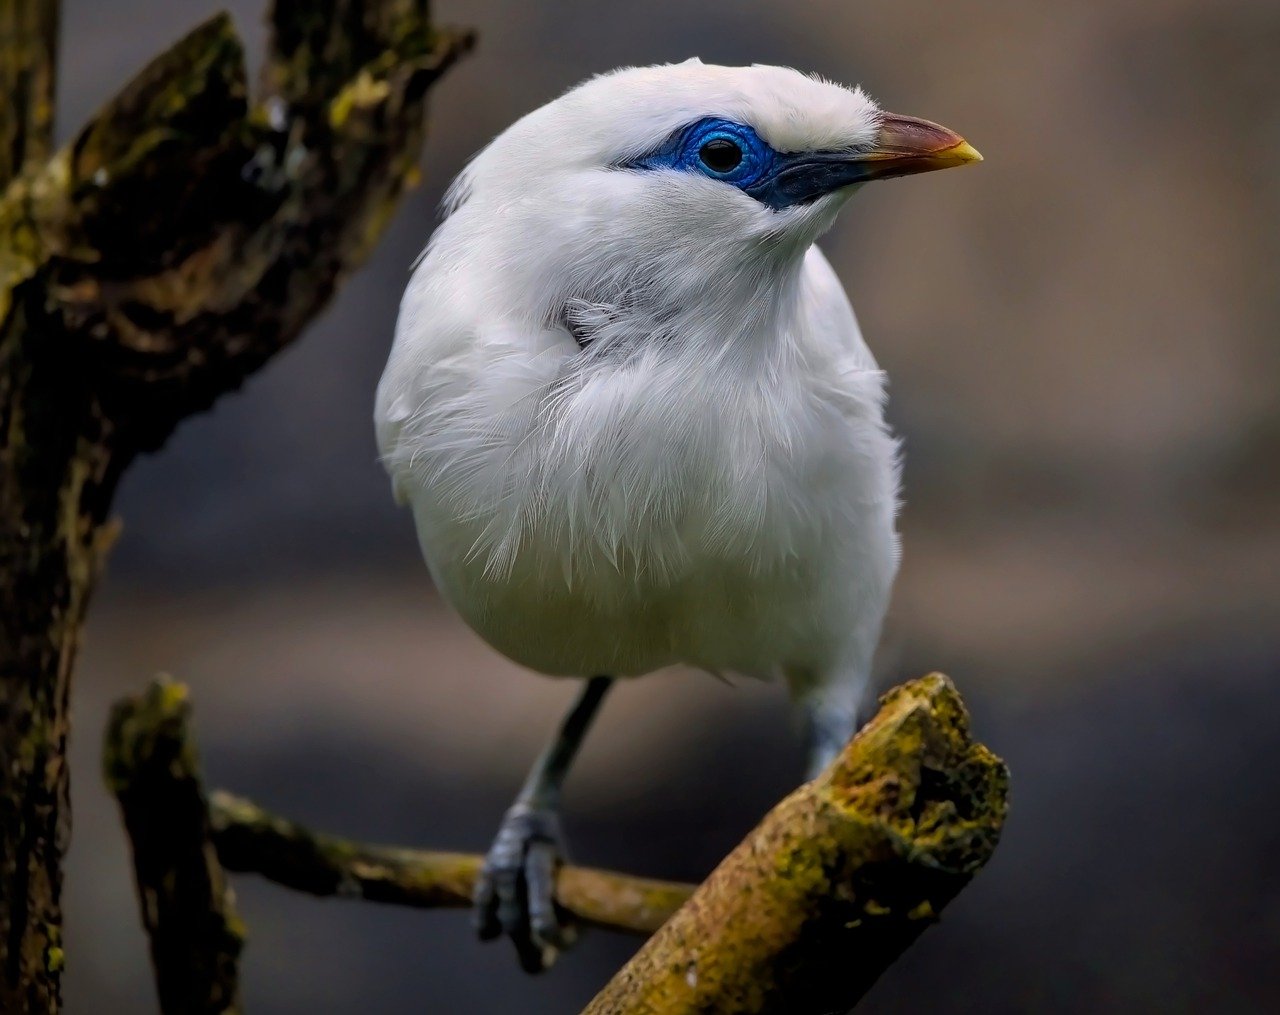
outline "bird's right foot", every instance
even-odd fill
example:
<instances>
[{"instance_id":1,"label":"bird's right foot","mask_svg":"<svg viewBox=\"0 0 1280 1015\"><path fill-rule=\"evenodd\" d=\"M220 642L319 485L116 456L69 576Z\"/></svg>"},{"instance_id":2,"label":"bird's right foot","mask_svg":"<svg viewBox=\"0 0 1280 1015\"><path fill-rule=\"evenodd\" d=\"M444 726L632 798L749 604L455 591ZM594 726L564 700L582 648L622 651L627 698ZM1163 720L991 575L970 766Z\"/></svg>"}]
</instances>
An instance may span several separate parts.
<instances>
[{"instance_id":1,"label":"bird's right foot","mask_svg":"<svg viewBox=\"0 0 1280 1015\"><path fill-rule=\"evenodd\" d=\"M481 940L490 940L506 934L515 945L522 968L531 974L546 970L576 939L576 928L565 919L554 898L555 877L564 857L563 839L558 815L552 810L518 803L507 811L477 880L474 896L474 920Z\"/></svg>"}]
</instances>

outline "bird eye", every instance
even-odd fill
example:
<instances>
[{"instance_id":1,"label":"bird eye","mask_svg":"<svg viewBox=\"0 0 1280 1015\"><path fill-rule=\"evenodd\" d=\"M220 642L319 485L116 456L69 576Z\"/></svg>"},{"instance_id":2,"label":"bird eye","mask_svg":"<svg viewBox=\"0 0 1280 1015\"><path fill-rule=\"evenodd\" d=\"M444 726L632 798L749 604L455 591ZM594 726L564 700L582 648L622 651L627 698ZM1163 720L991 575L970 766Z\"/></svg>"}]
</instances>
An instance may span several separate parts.
<instances>
[{"instance_id":1,"label":"bird eye","mask_svg":"<svg viewBox=\"0 0 1280 1015\"><path fill-rule=\"evenodd\" d=\"M699 149L699 158L706 167L714 172L722 174L731 172L740 165L743 159L742 149L734 142L726 138L718 137L708 141Z\"/></svg>"}]
</instances>

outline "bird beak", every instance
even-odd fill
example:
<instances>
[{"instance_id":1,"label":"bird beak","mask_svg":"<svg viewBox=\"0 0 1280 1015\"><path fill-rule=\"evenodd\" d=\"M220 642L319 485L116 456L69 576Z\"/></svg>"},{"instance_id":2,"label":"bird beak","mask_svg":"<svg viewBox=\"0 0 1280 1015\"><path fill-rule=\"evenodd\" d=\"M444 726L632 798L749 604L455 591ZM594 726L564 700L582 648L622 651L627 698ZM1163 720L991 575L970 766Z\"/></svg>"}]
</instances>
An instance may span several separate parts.
<instances>
[{"instance_id":1,"label":"bird beak","mask_svg":"<svg viewBox=\"0 0 1280 1015\"><path fill-rule=\"evenodd\" d=\"M851 161L861 166L860 181L891 178L953 167L983 160L981 154L954 131L927 120L885 112L882 117L875 147L871 151L857 155Z\"/></svg>"},{"instance_id":2,"label":"bird beak","mask_svg":"<svg viewBox=\"0 0 1280 1015\"><path fill-rule=\"evenodd\" d=\"M869 151L823 151L780 155L781 164L777 170L745 190L775 210L811 202L827 194L873 180L890 178L952 167L982 160L982 156L955 132L926 120L886 113L881 115L876 142Z\"/></svg>"}]
</instances>

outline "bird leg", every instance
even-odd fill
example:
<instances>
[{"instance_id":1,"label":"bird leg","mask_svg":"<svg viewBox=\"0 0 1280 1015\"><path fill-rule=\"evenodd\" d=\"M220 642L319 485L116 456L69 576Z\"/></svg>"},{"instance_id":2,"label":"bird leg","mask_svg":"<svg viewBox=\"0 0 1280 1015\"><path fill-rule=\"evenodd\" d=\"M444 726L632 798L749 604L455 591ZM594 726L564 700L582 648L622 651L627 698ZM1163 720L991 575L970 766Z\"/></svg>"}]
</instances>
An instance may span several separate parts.
<instances>
[{"instance_id":1,"label":"bird leg","mask_svg":"<svg viewBox=\"0 0 1280 1015\"><path fill-rule=\"evenodd\" d=\"M478 878L474 896L475 918L480 939L488 941L505 933L514 942L522 967L528 972L539 972L549 967L559 952L570 946L576 936L573 926L562 922L554 900L554 876L566 853L558 815L563 781L614 678L599 676L589 679L550 744L537 759L512 807L507 811Z\"/></svg>"},{"instance_id":2,"label":"bird leg","mask_svg":"<svg viewBox=\"0 0 1280 1015\"><path fill-rule=\"evenodd\" d=\"M806 715L808 722L808 755L805 779L809 781L817 777L840 752L859 728L857 713L818 699L806 703Z\"/></svg>"}]
</instances>

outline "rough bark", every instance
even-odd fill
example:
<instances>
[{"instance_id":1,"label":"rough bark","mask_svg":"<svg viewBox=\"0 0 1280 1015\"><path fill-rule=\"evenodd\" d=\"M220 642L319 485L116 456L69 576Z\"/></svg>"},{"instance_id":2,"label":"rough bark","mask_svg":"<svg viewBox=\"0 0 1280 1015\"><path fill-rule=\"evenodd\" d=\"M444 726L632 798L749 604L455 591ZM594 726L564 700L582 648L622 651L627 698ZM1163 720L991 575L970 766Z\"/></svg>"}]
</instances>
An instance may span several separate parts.
<instances>
[{"instance_id":1,"label":"rough bark","mask_svg":"<svg viewBox=\"0 0 1280 1015\"><path fill-rule=\"evenodd\" d=\"M49 155L52 142L56 77L56 54L60 6L48 0L0 0L0 96L5 97L0 107L0 190L29 164L43 161Z\"/></svg>"},{"instance_id":2,"label":"rough bark","mask_svg":"<svg viewBox=\"0 0 1280 1015\"><path fill-rule=\"evenodd\" d=\"M1007 772L1002 762L970 737L963 703L947 678L936 674L904 685L886 695L880 711L824 774L780 803L699 888L572 866L560 869L556 901L583 924L655 935L587 1008L585 1015L673 1015L727 1012L805 1015L845 1011L938 915L994 852L1006 814ZM211 852L227 870L255 872L294 890L425 908L468 908L481 856L361 844L315 833L223 791L205 796L196 762L185 692L164 682L116 707L104 758L110 784L122 802L135 853L141 897L169 901L144 912L160 981L189 980L187 996L231 996L238 928L227 946L227 911ZM220 995L204 976L217 969L224 978ZM192 956L200 947L226 960L220 963ZM225 1010L163 1006L164 1012ZM183 816L169 823L165 810Z\"/></svg>"},{"instance_id":3,"label":"rough bark","mask_svg":"<svg viewBox=\"0 0 1280 1015\"><path fill-rule=\"evenodd\" d=\"M287 888L322 897L335 896L423 908L468 909L482 856L357 843L315 832L267 812L247 800L218 790L206 796L191 728L187 689L162 678L141 695L121 701L114 709L105 740L104 765L107 783L120 802L131 844L144 922L149 936L163 1013L235 1011L236 961L244 932L235 916L222 870L257 873ZM574 866L559 871L557 893L559 902L580 924L648 935L692 895L695 887Z\"/></svg>"},{"instance_id":4,"label":"rough bark","mask_svg":"<svg viewBox=\"0 0 1280 1015\"><path fill-rule=\"evenodd\" d=\"M881 710L822 775L781 802L717 868L687 903L655 934L589 1005L583 1015L685 1015L727 1012L778 1015L821 1015L848 1011L988 860L997 844L1007 810L1007 770L1000 760L970 738L964 705L948 679L936 673L893 690L882 701Z\"/></svg>"},{"instance_id":5,"label":"rough bark","mask_svg":"<svg viewBox=\"0 0 1280 1015\"><path fill-rule=\"evenodd\" d=\"M61 859L68 835L66 748L70 675L87 602L114 532L109 509L120 474L138 452L158 448L179 421L235 387L292 339L328 300L342 276L368 253L404 189L416 179L427 88L470 43L468 34L436 31L429 23L426 0L278 0L260 102L249 101L240 45L226 16L212 18L147 67L59 152L48 159L58 4L51 0L0 0L0 83L16 89L0 113L0 292L0 759L0 1012L52 1012L59 1008Z\"/></svg>"},{"instance_id":6,"label":"rough bark","mask_svg":"<svg viewBox=\"0 0 1280 1015\"><path fill-rule=\"evenodd\" d=\"M227 870L257 873L285 887L319 896L339 896L423 908L471 909L475 881L485 858L477 855L358 843L321 834L269 813L243 798L219 791L211 796L212 821L218 856ZM567 865L557 873L556 902L579 924L633 933L651 934L691 896L695 886Z\"/></svg>"},{"instance_id":7,"label":"rough bark","mask_svg":"<svg viewBox=\"0 0 1280 1015\"><path fill-rule=\"evenodd\" d=\"M243 927L234 909L234 898L213 845L210 815L200 779L197 749L187 733L190 707L185 686L158 680L143 696L118 703L108 725L103 768L108 786L118 799L132 848L137 892L150 946L161 1012L188 1015L226 1015L239 1011L238 959L244 940Z\"/></svg>"},{"instance_id":8,"label":"rough bark","mask_svg":"<svg viewBox=\"0 0 1280 1015\"><path fill-rule=\"evenodd\" d=\"M9 282L30 238L15 229L6 243L7 223L0 212L0 776L0 1012L52 1011L58 1003L61 966L60 857L68 835L66 751L69 666L84 609L86 587L96 563L100 535L65 523L84 498L92 502L105 462L50 420L66 407L59 398L24 398L26 390L55 369L56 351L26 330L26 319L40 316L35 293L13 296ZM52 140L58 5L37 0L0 0L0 189L48 155Z\"/></svg>"}]
</instances>

